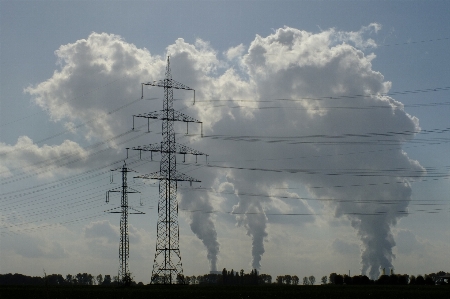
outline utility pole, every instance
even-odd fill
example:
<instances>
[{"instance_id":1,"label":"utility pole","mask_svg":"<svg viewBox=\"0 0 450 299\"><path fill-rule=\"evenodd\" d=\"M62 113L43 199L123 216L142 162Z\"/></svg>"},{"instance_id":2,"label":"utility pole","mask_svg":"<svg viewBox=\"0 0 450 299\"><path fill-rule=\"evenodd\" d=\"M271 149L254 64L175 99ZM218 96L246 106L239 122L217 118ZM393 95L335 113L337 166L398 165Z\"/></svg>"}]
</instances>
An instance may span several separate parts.
<instances>
[{"instance_id":1,"label":"utility pole","mask_svg":"<svg viewBox=\"0 0 450 299\"><path fill-rule=\"evenodd\" d=\"M174 123L176 121L186 122L188 127L189 122L202 124L202 122L173 109L173 89L191 90L194 91L194 104L195 102L195 90L183 84L173 80L171 75L170 62L168 56L165 75L165 79L142 84L142 99L144 85L155 86L164 88L164 93L163 110L137 115L133 115L133 130L134 128L134 117L162 120L162 142L143 146L134 147L133 150L156 152L161 152L160 171L144 175L136 176L138 178L159 180L159 193L156 249L152 275L152 283L157 284L167 284L184 283L183 278L183 273L179 243L178 207L177 196L177 181L201 182L199 180L179 172L176 169L176 154L191 154L196 156L205 154L181 144L177 144L175 140Z\"/></svg>"},{"instance_id":2,"label":"utility pole","mask_svg":"<svg viewBox=\"0 0 450 299\"><path fill-rule=\"evenodd\" d=\"M129 255L129 245L128 214L146 214L136 210L128 206L128 194L131 193L140 193L140 192L128 187L127 184L127 172L135 172L131 169L127 168L125 161L121 168L110 170L113 171L120 171L122 174L122 186L115 188L106 192L106 202L109 203L110 192L121 192L121 206L113 209L108 212L111 213L121 213L120 226L120 235L119 258L120 262L119 267L119 283L126 286L130 285L132 280L128 265ZM119 208L121 208L121 211L113 211ZM135 212L129 213L130 208ZM132 191L127 190L131 189Z\"/></svg>"}]
</instances>

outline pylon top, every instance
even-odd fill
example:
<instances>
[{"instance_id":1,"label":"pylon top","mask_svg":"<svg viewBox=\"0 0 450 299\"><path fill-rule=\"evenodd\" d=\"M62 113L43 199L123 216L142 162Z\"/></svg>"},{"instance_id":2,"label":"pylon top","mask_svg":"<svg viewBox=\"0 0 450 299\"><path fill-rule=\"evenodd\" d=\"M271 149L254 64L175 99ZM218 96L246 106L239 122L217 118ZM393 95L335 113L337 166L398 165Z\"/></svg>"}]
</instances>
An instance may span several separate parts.
<instances>
[{"instance_id":1,"label":"pylon top","mask_svg":"<svg viewBox=\"0 0 450 299\"><path fill-rule=\"evenodd\" d=\"M172 78L171 74L170 63L169 56L167 56L167 60L166 71L165 75L166 79L171 80Z\"/></svg>"}]
</instances>

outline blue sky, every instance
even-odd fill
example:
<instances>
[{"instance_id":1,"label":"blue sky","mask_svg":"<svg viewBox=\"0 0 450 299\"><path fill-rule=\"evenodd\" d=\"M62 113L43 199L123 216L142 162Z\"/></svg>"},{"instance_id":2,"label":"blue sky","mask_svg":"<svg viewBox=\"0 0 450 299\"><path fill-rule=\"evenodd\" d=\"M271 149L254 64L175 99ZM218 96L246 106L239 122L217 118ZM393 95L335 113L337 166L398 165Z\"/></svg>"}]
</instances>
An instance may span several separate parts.
<instances>
[{"instance_id":1,"label":"blue sky","mask_svg":"<svg viewBox=\"0 0 450 299\"><path fill-rule=\"evenodd\" d=\"M104 192L116 186L108 183L111 164L124 158L125 148L159 141L159 122L150 137L113 137L130 129L132 114L161 109L162 90L146 90L151 101L139 101L122 109L111 118L102 114L140 98L140 82L160 79L168 51L172 57L173 79L196 87L198 104L191 107L191 94L176 92L175 108L204 121L205 135L259 136L273 142L253 142L180 136L180 141L211 155L210 167L187 164L179 167L202 180L201 188L215 192L189 191L180 186L181 207L218 210L215 214L180 212L181 247L185 275L206 273L210 268L208 238L214 235L219 245L217 268L249 269L258 264L261 271L272 275L289 274L320 277L333 272L379 271L376 265L395 268L398 273L423 274L448 269L449 233L441 228L449 225L449 120L449 4L444 1L65 1L0 1L0 118L2 227L0 240L1 252L0 272L40 275L44 267L47 273L75 274L79 272L114 274L118 265L118 217L101 212L114 206L104 203ZM143 282L149 281L154 253L157 195L153 184L135 181L141 191L146 215L132 218L131 270ZM406 140L400 138L365 147L354 140L356 145L320 145L293 147L279 137L381 133L410 131L419 128L425 131ZM316 200L349 196L362 200L377 193L379 198L394 193L405 198L407 215L371 221L348 215L356 209L363 211L388 207L387 203L370 205ZM123 45L117 53L130 55L140 62L135 67L123 62L118 70L99 73L90 65L84 65L82 45L84 40L88 41L91 52L113 64L112 46ZM333 181L319 175L276 175L247 169L260 168L277 170L306 168L313 171L337 171L342 178ZM368 250L359 238L381 223L387 225L385 237L374 237L381 245ZM368 95L388 93L390 99L371 97L374 102L326 102L325 97L353 96L362 92ZM349 187L343 192L332 186L382 184L392 186L400 178L406 185L404 190ZM405 105L389 114L386 109L354 109L387 102L395 106L400 102ZM141 165L139 161L129 159L139 172L148 173L158 168L156 161ZM350 169L380 174L362 182L348 174ZM385 266L377 255L387 237L391 254ZM215 231L206 237L196 230L203 223L210 223ZM276 216L272 215L306 212L316 216ZM256 193L259 197L231 196L224 193ZM401 168L407 170L394 179L388 174ZM277 48L282 42L291 43L291 51ZM319 63L336 54L336 63ZM280 98L295 99L293 104L278 102ZM259 218L250 216L253 208L261 212ZM38 209L38 201L49 204L46 209ZM300 100L306 97L319 98L321 102ZM224 107L214 105L216 100L227 101ZM102 119L97 123L89 122L95 115ZM408 170L421 174L414 180ZM137 206L141 200L139 196L133 199ZM243 214L230 216L230 210ZM254 101L271 100L268 104ZM176 128L183 133L184 125ZM70 157L80 159L70 163ZM397 199L386 196L385 201Z\"/></svg>"}]
</instances>

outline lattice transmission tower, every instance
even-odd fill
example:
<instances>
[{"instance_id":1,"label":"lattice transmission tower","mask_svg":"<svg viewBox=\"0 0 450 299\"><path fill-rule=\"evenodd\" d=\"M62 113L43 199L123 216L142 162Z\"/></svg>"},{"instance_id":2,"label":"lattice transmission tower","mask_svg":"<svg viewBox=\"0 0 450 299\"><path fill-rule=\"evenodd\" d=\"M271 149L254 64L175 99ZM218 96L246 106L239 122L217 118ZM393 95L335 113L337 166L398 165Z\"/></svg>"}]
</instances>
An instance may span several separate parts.
<instances>
[{"instance_id":1,"label":"lattice transmission tower","mask_svg":"<svg viewBox=\"0 0 450 299\"><path fill-rule=\"evenodd\" d=\"M134 172L133 170L127 167L125 161L121 168L110 170L113 171L120 171L122 174L122 186L115 188L106 192L106 202L109 203L110 193L113 192L121 192L121 206L108 211L110 213L121 213L120 226L120 235L119 258L120 262L119 267L119 283L126 286L130 285L132 279L129 270L128 262L129 258L129 243L128 214L146 214L128 206L128 194L131 193L140 193L140 192L128 187L127 182L127 172ZM114 211L120 208L122 211ZM131 209L133 212L129 213Z\"/></svg>"},{"instance_id":2,"label":"lattice transmission tower","mask_svg":"<svg viewBox=\"0 0 450 299\"><path fill-rule=\"evenodd\" d=\"M134 117L162 120L162 142L143 146L133 147L134 150L142 151L161 152L160 170L149 174L137 176L135 177L146 179L155 179L159 180L159 192L156 249L152 273L152 283L166 284L183 283L183 273L179 243L178 205L177 198L177 181L201 182L199 180L184 174L177 171L176 166L176 154L191 154L197 156L206 154L181 144L177 144L175 139L174 122L179 121L186 122L188 127L189 122L202 124L202 122L173 109L173 89L191 90L194 91L194 104L195 102L195 90L172 79L169 58L168 56L165 75L165 79L146 83L142 83L142 98L144 85L155 86L164 88L164 93L163 110L137 115L133 115L133 130L134 128Z\"/></svg>"}]
</instances>

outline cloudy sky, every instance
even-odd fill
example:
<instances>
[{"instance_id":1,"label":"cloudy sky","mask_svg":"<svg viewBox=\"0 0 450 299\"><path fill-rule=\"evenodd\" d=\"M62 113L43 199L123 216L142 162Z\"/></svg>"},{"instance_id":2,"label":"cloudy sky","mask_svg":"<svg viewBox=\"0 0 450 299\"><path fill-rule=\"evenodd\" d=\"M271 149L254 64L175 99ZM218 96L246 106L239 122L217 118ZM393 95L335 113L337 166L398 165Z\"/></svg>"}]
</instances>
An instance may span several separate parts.
<instances>
[{"instance_id":1,"label":"cloudy sky","mask_svg":"<svg viewBox=\"0 0 450 299\"><path fill-rule=\"evenodd\" d=\"M81 272L116 275L118 269L119 215L105 212L120 205L120 197L114 193L106 204L104 193L121 185L120 174L109 171L123 165L127 148L161 142L161 121L137 119L133 130L133 115L162 109L163 89L146 87L141 100L141 83L163 79L168 55L174 79L196 90L195 105L192 92L174 91L174 108L203 122L203 138L197 125L175 124L177 142L207 153L209 159L177 156L178 170L203 182L178 184L180 243L184 275L197 275L224 268L249 271L253 268L272 275L323 276L333 272L359 274L378 277L380 267L414 275L450 270L448 255L450 243L449 184L450 120L449 29L447 1L93 1L0 1L0 272L41 276L45 273L75 274ZM158 191L158 182L131 178L159 170L159 155L130 151L126 164L137 173L129 175L128 185L142 193L129 195L130 205L146 215L130 215L130 269L136 280L149 283L155 251Z\"/></svg>"}]
</instances>

